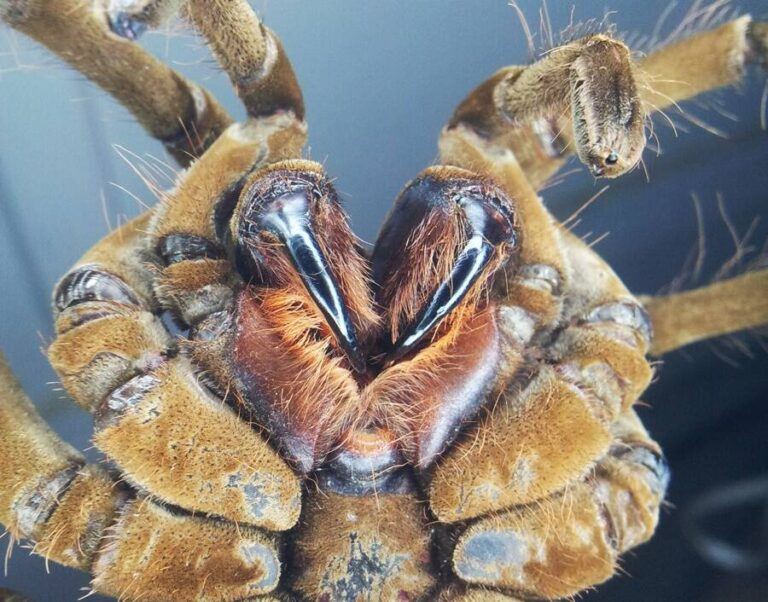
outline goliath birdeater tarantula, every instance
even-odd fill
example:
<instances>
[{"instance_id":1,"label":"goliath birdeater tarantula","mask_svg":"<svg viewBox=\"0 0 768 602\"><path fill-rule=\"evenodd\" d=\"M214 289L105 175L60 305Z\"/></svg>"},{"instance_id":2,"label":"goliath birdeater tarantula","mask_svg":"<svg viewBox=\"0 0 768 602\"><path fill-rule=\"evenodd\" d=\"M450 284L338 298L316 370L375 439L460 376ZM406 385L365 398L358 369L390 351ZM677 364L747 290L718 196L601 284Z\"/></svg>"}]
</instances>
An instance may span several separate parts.
<instances>
[{"instance_id":1,"label":"goliath birdeater tarantula","mask_svg":"<svg viewBox=\"0 0 768 602\"><path fill-rule=\"evenodd\" d=\"M553 219L536 192L574 152L596 177L617 177L637 165L644 147L647 115L711 89L739 82L748 65L768 62L768 26L745 16L636 58L624 43L606 33L594 33L555 48L531 65L503 68L469 94L441 133L439 164L422 171L399 195L370 254L356 241L323 166L301 158L306 135L302 95L280 40L261 24L245 0L0 0L0 13L7 24L37 40L119 99L186 169L159 205L99 241L60 281L53 296L57 336L47 352L68 393L95 417L95 443L112 464L110 470L89 463L47 429L3 362L0 366L0 520L15 538L31 540L38 555L92 572L94 590L128 600L316 599L321 600L502 600L567 597L611 577L621 554L652 536L669 477L663 456L632 409L653 377L646 354L659 355L694 341L768 323L768 270L755 271L690 292L636 299L593 250ZM247 109L248 121L234 124L213 97L131 43L143 29L178 11L205 37ZM171 335L161 318L170 313L183 335Z\"/></svg>"}]
</instances>

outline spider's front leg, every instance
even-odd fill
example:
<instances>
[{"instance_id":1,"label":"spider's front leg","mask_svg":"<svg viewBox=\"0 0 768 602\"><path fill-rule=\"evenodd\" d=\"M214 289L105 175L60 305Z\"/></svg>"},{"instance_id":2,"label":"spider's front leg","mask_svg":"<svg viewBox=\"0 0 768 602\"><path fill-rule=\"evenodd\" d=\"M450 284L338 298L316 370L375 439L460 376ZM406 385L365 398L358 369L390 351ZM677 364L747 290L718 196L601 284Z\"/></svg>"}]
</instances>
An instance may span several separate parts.
<instances>
[{"instance_id":1,"label":"spider's front leg","mask_svg":"<svg viewBox=\"0 0 768 602\"><path fill-rule=\"evenodd\" d=\"M441 135L440 146L444 161L448 156L459 165L467 166L468 157L462 157L462 141L473 135L499 158L506 153L515 158L533 187L540 188L563 164L568 155L575 152L596 176L616 177L632 168L639 161L645 142L643 130L646 116L713 89L738 83L750 64L768 65L768 24L744 16L710 31L705 31L654 51L644 58L635 58L623 43L604 34L592 35L553 49L545 57L530 65L503 68L471 92L459 106Z\"/></svg>"},{"instance_id":2,"label":"spider's front leg","mask_svg":"<svg viewBox=\"0 0 768 602\"><path fill-rule=\"evenodd\" d=\"M0 355L0 483L0 520L14 538L32 540L35 552L62 564L93 572L95 590L124 599L166 600L170 599L201 600L241 598L270 592L276 588L281 572L276 536L246 526L195 517L162 507L150 500L130 492L100 467L86 464L81 455L57 437L36 412Z\"/></svg>"},{"instance_id":3,"label":"spider's front leg","mask_svg":"<svg viewBox=\"0 0 768 602\"><path fill-rule=\"evenodd\" d=\"M191 510L200 511L278 530L289 528L298 518L300 493L298 480L265 440L219 401L200 383L199 372L181 355L160 320L150 289L151 273L145 262L150 258L146 229L149 215L145 215L111 234L87 253L57 286L55 297L57 339L49 347L49 358L67 390L81 406L95 413L95 442L119 467L128 481L163 501Z\"/></svg>"},{"instance_id":4,"label":"spider's front leg","mask_svg":"<svg viewBox=\"0 0 768 602\"><path fill-rule=\"evenodd\" d=\"M613 444L588 477L553 496L535 503L510 509L479 520L459 536L453 558L454 572L465 582L510 590L523 595L550 599L571 596L584 589L609 579L616 570L619 555L649 539L655 530L669 478L668 470L657 444L651 440L633 410L626 410L611 427Z\"/></svg>"},{"instance_id":5,"label":"spider's front leg","mask_svg":"<svg viewBox=\"0 0 768 602\"><path fill-rule=\"evenodd\" d=\"M438 516L450 523L487 514L460 536L453 554L453 569L462 580L479 585L495 586L543 598L570 596L613 575L619 553L645 541L654 531L665 486L666 469L657 446L649 440L631 408L650 379L651 372L645 357L651 331L647 315L608 267L577 238L566 236L563 245L576 275L565 295L562 328L549 336L532 377L509 383L502 396L466 439L459 441L436 468L431 480L430 505Z\"/></svg>"}]
</instances>

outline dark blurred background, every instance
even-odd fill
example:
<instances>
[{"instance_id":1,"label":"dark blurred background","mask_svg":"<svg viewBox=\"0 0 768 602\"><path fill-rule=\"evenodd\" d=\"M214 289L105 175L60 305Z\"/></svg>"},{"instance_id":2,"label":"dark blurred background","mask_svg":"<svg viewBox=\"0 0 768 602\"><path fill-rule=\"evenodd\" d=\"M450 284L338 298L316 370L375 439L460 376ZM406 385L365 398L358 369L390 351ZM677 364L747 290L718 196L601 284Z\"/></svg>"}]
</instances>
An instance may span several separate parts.
<instances>
[{"instance_id":1,"label":"dark blurred background","mask_svg":"<svg viewBox=\"0 0 768 602\"><path fill-rule=\"evenodd\" d=\"M528 50L517 15L503 0L460 2L436 0L382 2L259 0L252 4L283 40L304 89L310 127L310 157L325 163L344 196L356 233L371 242L388 207L403 184L435 159L438 131L467 91L503 65L528 61ZM90 419L55 389L55 378L41 350L53 335L48 301L55 282L90 245L116 225L155 201L114 149L118 145L140 156L166 158L160 145L150 140L119 105L21 36L0 28L0 344L40 411L62 436L79 448L89 447ZM688 104L697 124L671 113L677 132L663 119L654 119L663 154L645 151L646 174L641 168L615 182L583 214L575 231L592 241L609 233L596 247L634 292L656 293L682 275L700 236L691 194L697 195L702 211L707 254L701 281L706 282L736 251L727 221L743 237L757 218L750 241L759 248L766 239L768 208L768 135L760 123L765 77L754 68L742 87L707 96L708 106ZM593 600L768 600L766 571L732 574L708 564L697 555L682 530L683 517L693 501L708 492L768 473L768 354L752 336L696 346L663 358L656 382L646 394L641 416L667 453L674 477L656 538L624 559L621 575L586 598ZM142 42L153 52L213 91L234 115L244 115L226 81L199 40L177 26L169 32L147 34ZM43 560L16 546L0 586L17 589L36 601L73 600L87 592L88 577L52 564L48 572ZM739 509L719 512L710 523L739 545L765 544L765 500ZM607 184L578 170L542 194L560 219L568 216ZM668 0L614 0L608 4L619 31L652 33ZM579 1L573 10L576 21L605 16L605 0ZM555 32L569 23L572 3L550 2L548 8ZM766 0L744 0L727 6L767 18ZM678 24L692 3L680 2L669 11L662 35ZM538 30L540 2L520 1L534 31Z\"/></svg>"}]
</instances>

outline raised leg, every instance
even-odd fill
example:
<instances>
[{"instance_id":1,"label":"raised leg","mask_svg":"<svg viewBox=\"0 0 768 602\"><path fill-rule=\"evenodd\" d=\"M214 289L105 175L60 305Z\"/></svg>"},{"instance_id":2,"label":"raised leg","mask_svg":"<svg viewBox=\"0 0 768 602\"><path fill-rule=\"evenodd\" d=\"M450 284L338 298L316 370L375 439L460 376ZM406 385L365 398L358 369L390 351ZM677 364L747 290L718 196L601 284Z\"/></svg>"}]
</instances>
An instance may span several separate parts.
<instances>
[{"instance_id":1,"label":"raised leg","mask_svg":"<svg viewBox=\"0 0 768 602\"><path fill-rule=\"evenodd\" d=\"M489 176L503 188L521 212L522 247L519 263L510 262L498 272L493 290L500 305L500 331L530 334L517 345L523 368L473 428L448 451L429 474L429 505L440 521L451 522L479 518L460 538L454 556L454 573L475 586L498 587L528 596L566 597L613 575L619 553L647 539L655 527L666 478L655 444L649 441L630 408L652 377L645 353L650 350L652 331L650 316L600 258L554 222L533 190L556 170L570 141L562 148L541 146L573 118L577 145L585 145L582 153L601 175L614 175L628 167L607 153L599 165L589 153L589 141L625 136L624 149L638 131L633 106L645 111L645 83L624 47L599 35L559 50L528 69L504 69L472 93L443 132L440 142L441 161ZM693 337L712 335L765 322L764 279L759 272L684 296L647 300L660 326L662 345L678 346ZM696 92L734 82L746 62L759 57L735 43L735 68L717 71L714 60L705 63L711 77ZM708 41L741 38L751 44L761 27L744 19L718 29ZM703 312L708 300L727 310L698 321L675 314L684 301L692 300L692 313ZM617 105L585 117L587 107L602 107L587 97L609 88ZM611 87L584 64L597 65L602 62L617 72ZM683 43L661 62L671 66L687 47ZM572 117L545 120L564 104ZM622 452L628 436L641 450ZM533 286L524 277L530 273L539 277ZM554 89L559 73L562 88Z\"/></svg>"},{"instance_id":2,"label":"raised leg","mask_svg":"<svg viewBox=\"0 0 768 602\"><path fill-rule=\"evenodd\" d=\"M625 45L604 35L594 35L555 49L544 58L529 66L503 68L474 90L459 106L441 135L440 147L444 162L452 155L451 148L456 134L468 129L499 156L507 151L517 160L534 188L540 188L562 165L569 154L575 152L596 176L616 177L637 164L645 143L643 131L645 116L707 91L738 82L750 63L766 64L768 56L768 25L745 16L710 31L705 31L653 52L644 59L634 60Z\"/></svg>"},{"instance_id":3,"label":"raised leg","mask_svg":"<svg viewBox=\"0 0 768 602\"><path fill-rule=\"evenodd\" d=\"M209 43L221 66L229 76L247 110L249 116L255 118L273 115L282 112L290 112L300 123L304 118L304 106L301 92L289 60L278 38L260 22L246 0L187 0L186 15Z\"/></svg>"},{"instance_id":4,"label":"raised leg","mask_svg":"<svg viewBox=\"0 0 768 602\"><path fill-rule=\"evenodd\" d=\"M39 42L105 90L126 107L151 135L161 141L179 163L185 166L204 151L230 123L231 119L207 91L193 84L130 41L111 31L103 3L91 0L2 0L0 4L0 17L12 27Z\"/></svg>"},{"instance_id":5,"label":"raised leg","mask_svg":"<svg viewBox=\"0 0 768 602\"><path fill-rule=\"evenodd\" d=\"M674 104L715 89L736 84L741 81L750 63L768 67L768 23L756 21L746 15L708 31L703 31L669 45L660 48L638 61L637 70L639 75L641 96L649 112L662 110Z\"/></svg>"}]
</instances>

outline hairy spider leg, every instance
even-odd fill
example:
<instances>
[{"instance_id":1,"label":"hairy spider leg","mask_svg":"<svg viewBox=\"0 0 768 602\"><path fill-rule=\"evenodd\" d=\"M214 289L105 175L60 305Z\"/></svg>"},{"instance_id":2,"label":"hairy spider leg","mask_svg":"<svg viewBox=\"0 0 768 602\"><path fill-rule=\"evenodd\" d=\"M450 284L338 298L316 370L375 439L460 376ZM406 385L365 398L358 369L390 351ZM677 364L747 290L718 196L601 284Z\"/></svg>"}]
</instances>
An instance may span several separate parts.
<instances>
[{"instance_id":1,"label":"hairy spider leg","mask_svg":"<svg viewBox=\"0 0 768 602\"><path fill-rule=\"evenodd\" d=\"M99 466L87 464L80 454L56 436L36 411L0 354L0 476L4 485L0 493L0 522L6 526L13 538L32 540L34 552L56 562L93 573L93 589L120 598L143 599L166 599L170 591L180 599L222 599L268 593L277 587L281 575L277 536L264 531L228 522L208 520L165 508L146 497L126 489Z\"/></svg>"}]
</instances>

